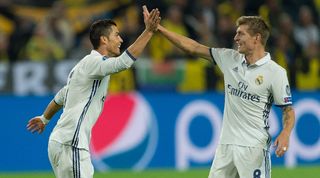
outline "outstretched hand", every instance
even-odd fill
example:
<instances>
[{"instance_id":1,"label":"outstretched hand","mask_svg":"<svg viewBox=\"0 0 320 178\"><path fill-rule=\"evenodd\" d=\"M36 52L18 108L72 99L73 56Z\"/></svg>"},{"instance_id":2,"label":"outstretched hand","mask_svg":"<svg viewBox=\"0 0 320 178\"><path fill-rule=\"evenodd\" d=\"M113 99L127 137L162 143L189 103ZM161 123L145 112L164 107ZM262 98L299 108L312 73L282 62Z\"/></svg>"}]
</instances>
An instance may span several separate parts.
<instances>
[{"instance_id":1,"label":"outstretched hand","mask_svg":"<svg viewBox=\"0 0 320 178\"><path fill-rule=\"evenodd\" d=\"M41 119L41 116L36 116L38 117L35 117L30 120L29 121L27 125L27 130L28 130L33 133L35 132L39 132L37 133L40 134L44 131L46 125L45 125Z\"/></svg>"},{"instance_id":2,"label":"outstretched hand","mask_svg":"<svg viewBox=\"0 0 320 178\"><path fill-rule=\"evenodd\" d=\"M281 132L279 136L276 139L274 143L274 147L276 147L276 149L275 153L277 157L282 157L288 149L289 143L289 136L283 132Z\"/></svg>"},{"instance_id":3,"label":"outstretched hand","mask_svg":"<svg viewBox=\"0 0 320 178\"><path fill-rule=\"evenodd\" d=\"M153 32L157 31L158 27L158 23L159 24L161 19L160 15L160 11L156 8L157 9L154 9L149 13L146 6L144 5L143 7L143 11L144 21L146 28L146 30Z\"/></svg>"}]
</instances>

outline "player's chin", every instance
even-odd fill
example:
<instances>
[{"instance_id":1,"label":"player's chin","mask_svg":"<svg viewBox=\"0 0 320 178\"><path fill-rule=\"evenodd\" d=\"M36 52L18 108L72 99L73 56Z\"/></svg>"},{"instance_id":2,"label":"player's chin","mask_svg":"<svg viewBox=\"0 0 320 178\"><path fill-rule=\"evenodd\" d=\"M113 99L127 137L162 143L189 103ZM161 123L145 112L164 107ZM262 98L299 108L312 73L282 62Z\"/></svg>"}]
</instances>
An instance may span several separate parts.
<instances>
[{"instance_id":1,"label":"player's chin","mask_svg":"<svg viewBox=\"0 0 320 178\"><path fill-rule=\"evenodd\" d=\"M110 53L110 57L116 57L120 55L121 54L120 50L116 50L118 51L112 51L114 52Z\"/></svg>"},{"instance_id":2,"label":"player's chin","mask_svg":"<svg viewBox=\"0 0 320 178\"><path fill-rule=\"evenodd\" d=\"M115 56L119 56L121 53L120 49L119 48L115 51L114 55L115 53Z\"/></svg>"},{"instance_id":3,"label":"player's chin","mask_svg":"<svg viewBox=\"0 0 320 178\"><path fill-rule=\"evenodd\" d=\"M245 49L244 51L241 47L237 47L239 48L237 49L239 53L244 54L245 53Z\"/></svg>"}]
</instances>

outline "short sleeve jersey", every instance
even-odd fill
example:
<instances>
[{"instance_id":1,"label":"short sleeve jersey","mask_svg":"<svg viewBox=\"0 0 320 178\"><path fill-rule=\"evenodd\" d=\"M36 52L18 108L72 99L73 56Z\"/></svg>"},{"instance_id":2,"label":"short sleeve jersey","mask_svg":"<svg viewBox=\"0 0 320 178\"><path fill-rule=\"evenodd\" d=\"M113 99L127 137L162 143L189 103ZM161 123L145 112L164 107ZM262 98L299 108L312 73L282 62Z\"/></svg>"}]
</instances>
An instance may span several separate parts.
<instances>
[{"instance_id":1,"label":"short sleeve jersey","mask_svg":"<svg viewBox=\"0 0 320 178\"><path fill-rule=\"evenodd\" d=\"M91 130L102 110L107 92L110 76L110 74L125 70L133 65L135 58L127 51L126 51L118 57L106 58L93 49L90 54L84 57L70 72L68 78L67 85L60 90L55 96L54 101L58 104L64 106L62 114L50 136L50 140L54 140L60 143L73 146L74 147L89 150L90 139L91 135Z\"/></svg>"},{"instance_id":2,"label":"short sleeve jersey","mask_svg":"<svg viewBox=\"0 0 320 178\"><path fill-rule=\"evenodd\" d=\"M244 55L233 49L217 48L211 48L210 53L214 61L224 74L225 100L223 122L220 139L220 144L233 144L243 146L256 147L266 149L270 148L271 138L268 132L269 127L268 122L269 113L273 102L279 106L292 105L291 94L286 72L283 68L271 60L270 54L268 53L254 64L248 65L246 62Z\"/></svg>"}]
</instances>

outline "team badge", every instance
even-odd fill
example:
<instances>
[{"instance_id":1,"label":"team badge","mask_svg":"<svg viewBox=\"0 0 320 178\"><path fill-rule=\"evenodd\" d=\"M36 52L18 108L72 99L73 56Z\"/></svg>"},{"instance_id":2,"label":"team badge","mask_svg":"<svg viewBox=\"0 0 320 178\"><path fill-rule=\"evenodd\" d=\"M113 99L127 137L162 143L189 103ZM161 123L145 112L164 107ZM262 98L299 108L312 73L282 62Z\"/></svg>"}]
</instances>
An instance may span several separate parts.
<instances>
[{"instance_id":1,"label":"team badge","mask_svg":"<svg viewBox=\"0 0 320 178\"><path fill-rule=\"evenodd\" d=\"M261 85L263 82L263 76L259 75L255 80L255 82L257 85Z\"/></svg>"},{"instance_id":2,"label":"team badge","mask_svg":"<svg viewBox=\"0 0 320 178\"><path fill-rule=\"evenodd\" d=\"M289 96L291 96L290 88L289 85L286 85L286 94Z\"/></svg>"}]
</instances>

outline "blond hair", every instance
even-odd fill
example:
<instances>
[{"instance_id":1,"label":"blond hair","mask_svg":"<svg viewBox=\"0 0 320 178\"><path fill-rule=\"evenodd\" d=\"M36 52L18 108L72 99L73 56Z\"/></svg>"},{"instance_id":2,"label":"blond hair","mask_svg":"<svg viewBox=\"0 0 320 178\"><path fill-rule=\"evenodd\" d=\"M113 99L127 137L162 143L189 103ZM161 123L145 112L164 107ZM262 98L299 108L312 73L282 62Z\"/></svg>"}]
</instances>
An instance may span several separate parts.
<instances>
[{"instance_id":1,"label":"blond hair","mask_svg":"<svg viewBox=\"0 0 320 178\"><path fill-rule=\"evenodd\" d=\"M261 36L261 41L262 45L266 46L267 41L270 35L270 30L268 26L264 20L259 16L242 16L238 18L236 22L237 27L239 27L241 25L247 25L248 27L248 33L253 36L253 35L260 34Z\"/></svg>"}]
</instances>

